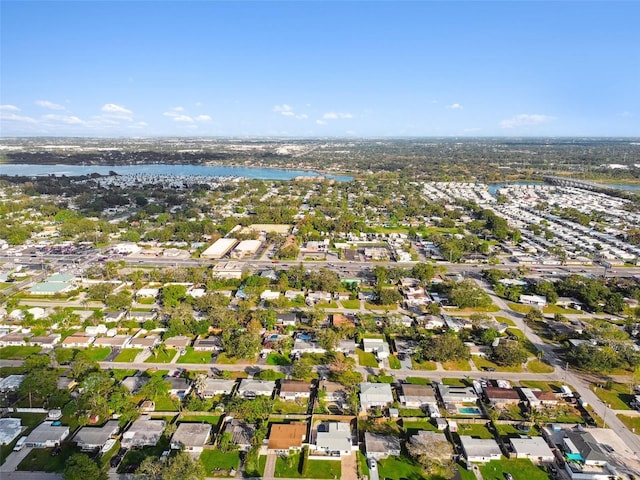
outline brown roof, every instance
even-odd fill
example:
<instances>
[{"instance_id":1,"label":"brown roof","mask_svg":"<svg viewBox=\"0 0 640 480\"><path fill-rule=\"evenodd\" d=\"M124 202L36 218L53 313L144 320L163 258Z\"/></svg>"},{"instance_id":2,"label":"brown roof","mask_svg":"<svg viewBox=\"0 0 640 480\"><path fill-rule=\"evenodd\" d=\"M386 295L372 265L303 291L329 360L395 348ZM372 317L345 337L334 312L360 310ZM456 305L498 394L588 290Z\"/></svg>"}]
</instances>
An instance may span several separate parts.
<instances>
[{"instance_id":1,"label":"brown roof","mask_svg":"<svg viewBox=\"0 0 640 480\"><path fill-rule=\"evenodd\" d=\"M546 391L533 391L533 393L538 400L543 401L558 401L558 397L552 392Z\"/></svg>"},{"instance_id":2,"label":"brown roof","mask_svg":"<svg viewBox=\"0 0 640 480\"><path fill-rule=\"evenodd\" d=\"M280 384L280 392L309 392L311 389L311 384L307 382L302 381L288 380L282 380Z\"/></svg>"},{"instance_id":3,"label":"brown roof","mask_svg":"<svg viewBox=\"0 0 640 480\"><path fill-rule=\"evenodd\" d=\"M406 384L402 384L402 394L406 397L435 397L435 393L433 387L430 385Z\"/></svg>"},{"instance_id":4,"label":"brown roof","mask_svg":"<svg viewBox=\"0 0 640 480\"><path fill-rule=\"evenodd\" d=\"M182 348L190 345L192 340L188 337L184 336L175 336L177 337L172 337L165 340L164 342L167 347L175 347Z\"/></svg>"},{"instance_id":5,"label":"brown roof","mask_svg":"<svg viewBox=\"0 0 640 480\"><path fill-rule=\"evenodd\" d=\"M122 346L126 344L130 337L131 336L126 336L104 337L99 337L94 341L94 345L117 346Z\"/></svg>"},{"instance_id":6,"label":"brown roof","mask_svg":"<svg viewBox=\"0 0 640 480\"><path fill-rule=\"evenodd\" d=\"M520 400L520 395L516 390L512 389L493 387L485 387L484 391L488 399L505 399Z\"/></svg>"},{"instance_id":7,"label":"brown roof","mask_svg":"<svg viewBox=\"0 0 640 480\"><path fill-rule=\"evenodd\" d=\"M296 422L298 423L284 424L272 424L268 444L268 448L272 450L287 450L291 448L300 448L306 435L307 429L307 424L302 422Z\"/></svg>"}]
</instances>

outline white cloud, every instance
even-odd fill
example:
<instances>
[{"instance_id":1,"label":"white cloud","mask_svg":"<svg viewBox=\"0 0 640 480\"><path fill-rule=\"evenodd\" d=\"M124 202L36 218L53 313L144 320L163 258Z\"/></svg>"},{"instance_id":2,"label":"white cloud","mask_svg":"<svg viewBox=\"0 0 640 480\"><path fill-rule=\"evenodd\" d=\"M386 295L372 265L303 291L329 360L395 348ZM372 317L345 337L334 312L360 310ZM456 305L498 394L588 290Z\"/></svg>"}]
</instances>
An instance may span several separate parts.
<instances>
[{"instance_id":1,"label":"white cloud","mask_svg":"<svg viewBox=\"0 0 640 480\"><path fill-rule=\"evenodd\" d=\"M34 124L38 122L34 119L27 116L18 115L10 111L0 109L0 121L7 122L12 122L25 123Z\"/></svg>"},{"instance_id":2,"label":"white cloud","mask_svg":"<svg viewBox=\"0 0 640 480\"><path fill-rule=\"evenodd\" d=\"M176 122L187 124L192 124L196 122L208 122L212 120L211 116L203 114L193 117L185 113L181 113L185 110L183 107L175 107L163 113L164 116L171 118Z\"/></svg>"},{"instance_id":3,"label":"white cloud","mask_svg":"<svg viewBox=\"0 0 640 480\"><path fill-rule=\"evenodd\" d=\"M187 123L193 123L194 121L190 116L186 115L181 115L179 114L172 117L174 121L178 122Z\"/></svg>"},{"instance_id":4,"label":"white cloud","mask_svg":"<svg viewBox=\"0 0 640 480\"><path fill-rule=\"evenodd\" d=\"M195 117L195 121L203 122L207 122L212 120L211 116L207 115L199 115Z\"/></svg>"},{"instance_id":5,"label":"white cloud","mask_svg":"<svg viewBox=\"0 0 640 480\"><path fill-rule=\"evenodd\" d=\"M457 103L453 103L453 104L447 106L446 108L451 109L455 109L453 110L459 109L463 109L463 106L461 104Z\"/></svg>"},{"instance_id":6,"label":"white cloud","mask_svg":"<svg viewBox=\"0 0 640 480\"><path fill-rule=\"evenodd\" d=\"M501 121L500 126L505 129L509 129L514 128L525 126L533 126L543 124L551 121L555 118L550 116L539 114L520 114L513 117Z\"/></svg>"},{"instance_id":7,"label":"white cloud","mask_svg":"<svg viewBox=\"0 0 640 480\"><path fill-rule=\"evenodd\" d=\"M349 119L354 118L352 114L348 112L328 112L324 114L322 118L326 120L343 119Z\"/></svg>"},{"instance_id":8,"label":"white cloud","mask_svg":"<svg viewBox=\"0 0 640 480\"><path fill-rule=\"evenodd\" d=\"M295 116L295 113L292 111L288 111L289 110L285 111L280 111L281 115L286 116Z\"/></svg>"},{"instance_id":9,"label":"white cloud","mask_svg":"<svg viewBox=\"0 0 640 480\"><path fill-rule=\"evenodd\" d=\"M293 114L293 110L291 106L287 104L284 104L280 105L276 105L273 107L273 111L277 113L281 113L283 115L289 115ZM292 113L287 113L287 112L291 112Z\"/></svg>"},{"instance_id":10,"label":"white cloud","mask_svg":"<svg viewBox=\"0 0 640 480\"><path fill-rule=\"evenodd\" d=\"M63 115L53 114L49 114L42 117L43 120L57 122L69 125L83 125L86 123L77 116Z\"/></svg>"},{"instance_id":11,"label":"white cloud","mask_svg":"<svg viewBox=\"0 0 640 480\"><path fill-rule=\"evenodd\" d=\"M0 105L0 111L5 111L17 112L21 110L16 106L8 104L3 104L5 105Z\"/></svg>"},{"instance_id":12,"label":"white cloud","mask_svg":"<svg viewBox=\"0 0 640 480\"><path fill-rule=\"evenodd\" d=\"M109 114L121 116L129 116L134 113L130 110L120 105L108 103L104 105L101 109L101 111Z\"/></svg>"},{"instance_id":13,"label":"white cloud","mask_svg":"<svg viewBox=\"0 0 640 480\"><path fill-rule=\"evenodd\" d=\"M41 107L53 110L64 110L65 108L64 106L51 102L47 100L36 100L35 104Z\"/></svg>"},{"instance_id":14,"label":"white cloud","mask_svg":"<svg viewBox=\"0 0 640 480\"><path fill-rule=\"evenodd\" d=\"M295 116L298 119L308 119L308 115L306 114L300 114Z\"/></svg>"},{"instance_id":15,"label":"white cloud","mask_svg":"<svg viewBox=\"0 0 640 480\"><path fill-rule=\"evenodd\" d=\"M316 120L316 124L321 125L327 125L328 123L327 121L323 120Z\"/></svg>"}]
</instances>

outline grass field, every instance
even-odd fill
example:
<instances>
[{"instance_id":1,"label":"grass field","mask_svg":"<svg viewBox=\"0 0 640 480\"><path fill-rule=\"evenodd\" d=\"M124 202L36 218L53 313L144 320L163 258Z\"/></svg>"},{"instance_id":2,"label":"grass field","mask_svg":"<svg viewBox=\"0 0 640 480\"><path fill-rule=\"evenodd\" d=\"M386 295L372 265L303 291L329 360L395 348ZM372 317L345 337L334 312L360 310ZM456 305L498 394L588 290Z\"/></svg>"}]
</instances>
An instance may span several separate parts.
<instances>
[{"instance_id":1,"label":"grass field","mask_svg":"<svg viewBox=\"0 0 640 480\"><path fill-rule=\"evenodd\" d=\"M192 347L186 347L185 354L178 357L177 363L190 363L207 364L211 362L212 352L195 351Z\"/></svg>"},{"instance_id":2,"label":"grass field","mask_svg":"<svg viewBox=\"0 0 640 480\"><path fill-rule=\"evenodd\" d=\"M145 361L145 363L170 363L175 356L177 352L175 349L167 349L166 351L162 351L158 350L154 351Z\"/></svg>"},{"instance_id":3,"label":"grass field","mask_svg":"<svg viewBox=\"0 0 640 480\"><path fill-rule=\"evenodd\" d=\"M445 370L464 371L471 371L471 367L469 361L470 360L458 360L456 361L442 362L442 365Z\"/></svg>"},{"instance_id":4,"label":"grass field","mask_svg":"<svg viewBox=\"0 0 640 480\"><path fill-rule=\"evenodd\" d=\"M220 419L220 415L184 415L179 418L179 423L208 423L215 426L218 425Z\"/></svg>"},{"instance_id":5,"label":"grass field","mask_svg":"<svg viewBox=\"0 0 640 480\"><path fill-rule=\"evenodd\" d=\"M408 479L421 479L426 477L423 473L423 469L417 462L406 456L402 455L397 457L391 457L378 461L378 467L380 478L393 479L393 480Z\"/></svg>"},{"instance_id":6,"label":"grass field","mask_svg":"<svg viewBox=\"0 0 640 480\"><path fill-rule=\"evenodd\" d=\"M525 305L512 302L507 302L507 306L512 310L514 311L522 314L526 314L530 311L532 307L529 305Z\"/></svg>"},{"instance_id":7,"label":"grass field","mask_svg":"<svg viewBox=\"0 0 640 480\"><path fill-rule=\"evenodd\" d=\"M285 457L278 456L275 467L275 477L284 478L303 478L328 479L341 478L341 462L326 460L307 460L307 472L304 477L299 471L301 452L294 452L290 451L289 455Z\"/></svg>"},{"instance_id":8,"label":"grass field","mask_svg":"<svg viewBox=\"0 0 640 480\"><path fill-rule=\"evenodd\" d=\"M432 371L437 369L437 365L436 362L430 361L420 362L414 359L412 359L412 365L413 369L418 370L423 370Z\"/></svg>"},{"instance_id":9,"label":"grass field","mask_svg":"<svg viewBox=\"0 0 640 480\"><path fill-rule=\"evenodd\" d=\"M281 366L288 366L292 364L291 360L287 356L277 353L270 353L267 358L266 362L268 365Z\"/></svg>"},{"instance_id":10,"label":"grass field","mask_svg":"<svg viewBox=\"0 0 640 480\"><path fill-rule=\"evenodd\" d=\"M535 380L522 380L519 382L521 386L530 388L544 390L542 391L560 392L562 383L560 382L537 381Z\"/></svg>"},{"instance_id":11,"label":"grass field","mask_svg":"<svg viewBox=\"0 0 640 480\"><path fill-rule=\"evenodd\" d=\"M532 373L551 373L555 370L553 367L545 362L541 361L537 359L534 359L529 361L526 365L526 370Z\"/></svg>"},{"instance_id":12,"label":"grass field","mask_svg":"<svg viewBox=\"0 0 640 480\"><path fill-rule=\"evenodd\" d=\"M23 359L33 354L37 353L41 351L41 346L7 346L0 349L0 359L4 360L9 359Z\"/></svg>"},{"instance_id":13,"label":"grass field","mask_svg":"<svg viewBox=\"0 0 640 480\"><path fill-rule=\"evenodd\" d=\"M284 401L279 398L275 398L272 413L285 414L305 414L308 409L308 400L300 401Z\"/></svg>"},{"instance_id":14,"label":"grass field","mask_svg":"<svg viewBox=\"0 0 640 480\"><path fill-rule=\"evenodd\" d=\"M590 387L593 392L604 402L610 405L611 408L615 410L631 410L629 403L633 400L634 396L630 391L629 385L618 383L612 383L611 389L607 389L591 384Z\"/></svg>"},{"instance_id":15,"label":"grass field","mask_svg":"<svg viewBox=\"0 0 640 480\"><path fill-rule=\"evenodd\" d=\"M485 358L479 357L472 357L472 360L478 369L492 368L496 371L503 372L522 372L523 368L521 364L517 365L509 366L501 366Z\"/></svg>"},{"instance_id":16,"label":"grass field","mask_svg":"<svg viewBox=\"0 0 640 480\"><path fill-rule=\"evenodd\" d=\"M495 316L496 321L506 324L510 326L515 326L515 323L510 319L506 317L500 316Z\"/></svg>"},{"instance_id":17,"label":"grass field","mask_svg":"<svg viewBox=\"0 0 640 480\"><path fill-rule=\"evenodd\" d=\"M348 309L359 309L360 307L360 300L342 300L340 303L342 304L343 308Z\"/></svg>"},{"instance_id":18,"label":"grass field","mask_svg":"<svg viewBox=\"0 0 640 480\"><path fill-rule=\"evenodd\" d=\"M111 352L111 347L92 347L85 350L85 354L92 360L98 362L103 361Z\"/></svg>"},{"instance_id":19,"label":"grass field","mask_svg":"<svg viewBox=\"0 0 640 480\"><path fill-rule=\"evenodd\" d=\"M565 308L555 305L551 305L543 307L543 313L548 314L560 314L565 315L584 314L583 311L570 308Z\"/></svg>"},{"instance_id":20,"label":"grass field","mask_svg":"<svg viewBox=\"0 0 640 480\"><path fill-rule=\"evenodd\" d=\"M377 368L378 366L378 361L373 353L365 352L360 349L356 349L356 351L358 358L359 365L361 366Z\"/></svg>"},{"instance_id":21,"label":"grass field","mask_svg":"<svg viewBox=\"0 0 640 480\"><path fill-rule=\"evenodd\" d=\"M400 361L396 355L391 355L389 356L389 360L390 368L393 369L401 369L402 366Z\"/></svg>"},{"instance_id":22,"label":"grass field","mask_svg":"<svg viewBox=\"0 0 640 480\"><path fill-rule=\"evenodd\" d=\"M628 428L635 433L636 431L640 432L640 417L633 417L625 415L620 414L616 416L622 421L627 428ZM600 427L604 424L602 422L598 422L598 426Z\"/></svg>"},{"instance_id":23,"label":"grass field","mask_svg":"<svg viewBox=\"0 0 640 480\"><path fill-rule=\"evenodd\" d=\"M134 361L136 357L143 349L123 349L119 355L114 359L114 362L125 362L130 363Z\"/></svg>"},{"instance_id":24,"label":"grass field","mask_svg":"<svg viewBox=\"0 0 640 480\"><path fill-rule=\"evenodd\" d=\"M232 476L228 473L233 469L237 470L239 465L240 459L238 451L224 453L216 449L205 449L200 456L200 461L204 466L207 476L223 476L225 477Z\"/></svg>"},{"instance_id":25,"label":"grass field","mask_svg":"<svg viewBox=\"0 0 640 480\"><path fill-rule=\"evenodd\" d=\"M369 302L365 302L365 309L369 310L382 311L392 311L397 310L398 306L397 304L389 305L382 305L374 304Z\"/></svg>"},{"instance_id":26,"label":"grass field","mask_svg":"<svg viewBox=\"0 0 640 480\"><path fill-rule=\"evenodd\" d=\"M502 459L498 461L494 460L480 466L480 471L484 480L504 480L506 472L512 474L515 480L548 480L549 476L545 471L537 467L529 459Z\"/></svg>"},{"instance_id":27,"label":"grass field","mask_svg":"<svg viewBox=\"0 0 640 480\"><path fill-rule=\"evenodd\" d=\"M59 455L55 456L51 456L52 448L33 448L17 467L18 471L35 471L54 472L59 473L63 471L66 464L67 459L73 454L80 451L76 446L69 443L62 443L62 449Z\"/></svg>"},{"instance_id":28,"label":"grass field","mask_svg":"<svg viewBox=\"0 0 640 480\"><path fill-rule=\"evenodd\" d=\"M494 438L492 433L488 429L485 425L481 424L476 424L458 423L458 435L468 435L476 438L489 439Z\"/></svg>"}]
</instances>

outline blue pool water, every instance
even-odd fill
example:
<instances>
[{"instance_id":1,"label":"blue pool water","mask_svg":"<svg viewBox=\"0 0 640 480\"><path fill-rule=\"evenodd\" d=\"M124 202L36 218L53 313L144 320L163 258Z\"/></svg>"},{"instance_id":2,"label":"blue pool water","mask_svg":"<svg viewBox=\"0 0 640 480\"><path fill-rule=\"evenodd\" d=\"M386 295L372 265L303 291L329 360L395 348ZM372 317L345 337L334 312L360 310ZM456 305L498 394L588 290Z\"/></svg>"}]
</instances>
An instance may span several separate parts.
<instances>
[{"instance_id":1,"label":"blue pool water","mask_svg":"<svg viewBox=\"0 0 640 480\"><path fill-rule=\"evenodd\" d=\"M457 409L459 414L470 415L480 415L481 413L480 409L476 407L460 407Z\"/></svg>"},{"instance_id":2,"label":"blue pool water","mask_svg":"<svg viewBox=\"0 0 640 480\"><path fill-rule=\"evenodd\" d=\"M298 338L302 340L310 340L310 335L306 334L301 334L297 336L299 337Z\"/></svg>"}]
</instances>

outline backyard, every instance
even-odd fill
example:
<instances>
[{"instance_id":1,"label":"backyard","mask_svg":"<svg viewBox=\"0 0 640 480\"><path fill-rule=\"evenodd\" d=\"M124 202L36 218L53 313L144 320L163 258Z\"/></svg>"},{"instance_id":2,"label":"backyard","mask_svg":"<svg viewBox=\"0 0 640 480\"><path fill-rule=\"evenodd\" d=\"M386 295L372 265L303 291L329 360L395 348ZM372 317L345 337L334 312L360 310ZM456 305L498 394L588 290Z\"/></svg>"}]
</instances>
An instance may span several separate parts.
<instances>
[{"instance_id":1,"label":"backyard","mask_svg":"<svg viewBox=\"0 0 640 480\"><path fill-rule=\"evenodd\" d=\"M288 456L278 456L275 467L275 477L284 478L303 478L326 479L341 478L341 462L328 460L307 460L306 473L303 475L299 470L301 462L301 452L290 451Z\"/></svg>"},{"instance_id":2,"label":"backyard","mask_svg":"<svg viewBox=\"0 0 640 480\"><path fill-rule=\"evenodd\" d=\"M425 478L422 466L407 456L402 455L397 457L391 457L378 461L378 467L380 478L384 478L396 480L407 479L414 479L416 480Z\"/></svg>"},{"instance_id":3,"label":"backyard","mask_svg":"<svg viewBox=\"0 0 640 480\"><path fill-rule=\"evenodd\" d=\"M239 451L235 451L226 453L216 449L205 449L200 456L200 461L203 465L207 475L229 477L231 477L232 469L237 471L240 460Z\"/></svg>"},{"instance_id":4,"label":"backyard","mask_svg":"<svg viewBox=\"0 0 640 480\"><path fill-rule=\"evenodd\" d=\"M479 467L483 478L486 480L504 480L506 477L505 473L510 473L515 480L548 480L548 475L543 469L536 467L529 459L502 459L498 461L494 460Z\"/></svg>"}]
</instances>

